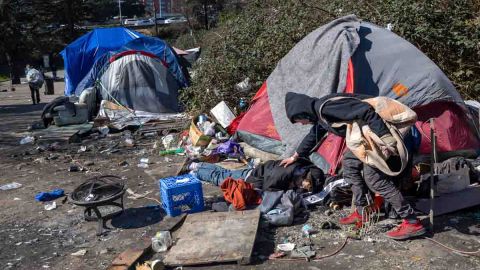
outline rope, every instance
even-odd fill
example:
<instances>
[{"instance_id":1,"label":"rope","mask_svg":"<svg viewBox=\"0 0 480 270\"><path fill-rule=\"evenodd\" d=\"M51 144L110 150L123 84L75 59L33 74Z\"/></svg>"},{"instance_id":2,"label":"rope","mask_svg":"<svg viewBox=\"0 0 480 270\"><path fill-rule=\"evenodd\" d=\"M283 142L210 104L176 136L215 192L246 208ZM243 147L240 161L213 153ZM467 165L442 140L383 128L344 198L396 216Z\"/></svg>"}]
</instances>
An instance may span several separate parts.
<instances>
[{"instance_id":1,"label":"rope","mask_svg":"<svg viewBox=\"0 0 480 270\"><path fill-rule=\"evenodd\" d=\"M459 253L461 254L470 256L475 255L480 255L480 249L476 251L464 251L452 248L445 245L432 238L427 237L423 237L426 239L448 250L454 252Z\"/></svg>"}]
</instances>

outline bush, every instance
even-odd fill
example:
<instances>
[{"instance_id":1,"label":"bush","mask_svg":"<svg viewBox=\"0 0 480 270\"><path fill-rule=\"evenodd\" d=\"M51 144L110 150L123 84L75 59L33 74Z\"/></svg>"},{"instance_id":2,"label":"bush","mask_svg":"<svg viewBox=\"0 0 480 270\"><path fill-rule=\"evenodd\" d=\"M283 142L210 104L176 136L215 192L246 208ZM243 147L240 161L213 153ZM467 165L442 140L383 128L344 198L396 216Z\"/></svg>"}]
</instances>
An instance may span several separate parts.
<instances>
[{"instance_id":1,"label":"bush","mask_svg":"<svg viewBox=\"0 0 480 270\"><path fill-rule=\"evenodd\" d=\"M394 32L411 42L436 62L453 82L465 98L476 98L480 92L480 30L480 5L478 0L425 0L421 1L401 0L370 0L352 1L330 0L252 0L241 13L228 13L221 16L219 27L206 33L202 41L203 49L201 60L196 65L192 86L182 92L181 98L190 110L207 110L223 99L233 107L241 97L251 97L274 69L277 63L296 43L313 30L338 17L353 13L362 19L383 26L392 23ZM234 85L247 77L253 82L253 90L249 93L235 92Z\"/></svg>"}]
</instances>

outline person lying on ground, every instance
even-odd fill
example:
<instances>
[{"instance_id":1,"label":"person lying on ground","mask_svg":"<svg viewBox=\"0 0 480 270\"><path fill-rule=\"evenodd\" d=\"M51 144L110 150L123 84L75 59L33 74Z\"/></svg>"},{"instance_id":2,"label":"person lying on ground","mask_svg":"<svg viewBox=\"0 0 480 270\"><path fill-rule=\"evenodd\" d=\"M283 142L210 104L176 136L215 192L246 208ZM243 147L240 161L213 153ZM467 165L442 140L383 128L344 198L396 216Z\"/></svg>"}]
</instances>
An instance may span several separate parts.
<instances>
[{"instance_id":1,"label":"person lying on ground","mask_svg":"<svg viewBox=\"0 0 480 270\"><path fill-rule=\"evenodd\" d=\"M311 130L302 141L292 156L283 160L279 165L288 166L294 163L300 157L306 158L328 131L342 137L346 137L346 126L339 123L350 123L354 121L366 124L387 146L382 151L386 158L395 154L396 141L383 121L372 106L361 99L372 97L352 94L332 94L319 99L310 97L306 95L289 92L286 96L285 103L287 116L292 123L299 123L303 125L312 124ZM357 224L362 222L363 211L368 203L368 189L381 195L394 209L403 220L401 225L385 234L390 238L400 240L423 235L426 231L418 219L412 207L404 198L397 187L393 183L391 178L378 169L365 164L354 155L350 149L344 155L342 160L343 176L352 186L353 197L356 210L347 217L340 220L340 224Z\"/></svg>"},{"instance_id":2,"label":"person lying on ground","mask_svg":"<svg viewBox=\"0 0 480 270\"><path fill-rule=\"evenodd\" d=\"M324 175L321 170L309 162L304 160L299 160L293 163L288 167L279 166L281 160L270 160L254 168L250 168L235 170L226 169L220 166L209 163L191 163L188 168L202 181L209 182L219 187L227 177L231 177L235 179L242 179L249 183L253 184L254 188L265 191L268 190L287 190L300 188L310 192L317 192L323 187L324 179Z\"/></svg>"}]
</instances>

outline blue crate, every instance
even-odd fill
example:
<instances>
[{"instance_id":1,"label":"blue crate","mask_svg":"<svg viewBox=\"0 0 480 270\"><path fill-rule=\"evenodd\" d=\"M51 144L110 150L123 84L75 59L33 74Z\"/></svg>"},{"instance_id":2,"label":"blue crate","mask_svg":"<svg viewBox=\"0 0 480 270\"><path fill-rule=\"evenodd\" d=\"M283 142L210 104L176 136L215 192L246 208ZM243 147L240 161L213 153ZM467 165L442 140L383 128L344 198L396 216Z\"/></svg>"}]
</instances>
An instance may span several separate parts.
<instances>
[{"instance_id":1,"label":"blue crate","mask_svg":"<svg viewBox=\"0 0 480 270\"><path fill-rule=\"evenodd\" d=\"M202 186L201 181L191 174L182 175L173 177L163 178L159 180L160 193L163 207L169 216L177 216L183 213L192 213L204 211L204 203ZM185 179L189 181L181 181Z\"/></svg>"}]
</instances>

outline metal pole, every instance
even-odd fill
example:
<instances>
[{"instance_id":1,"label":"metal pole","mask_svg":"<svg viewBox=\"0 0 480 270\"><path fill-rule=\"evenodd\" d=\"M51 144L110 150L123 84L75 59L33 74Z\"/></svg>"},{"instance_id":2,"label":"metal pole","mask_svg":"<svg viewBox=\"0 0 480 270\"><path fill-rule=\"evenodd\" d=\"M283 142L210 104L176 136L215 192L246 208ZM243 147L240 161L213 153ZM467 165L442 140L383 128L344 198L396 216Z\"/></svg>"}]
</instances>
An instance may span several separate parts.
<instances>
[{"instance_id":1,"label":"metal pole","mask_svg":"<svg viewBox=\"0 0 480 270\"><path fill-rule=\"evenodd\" d=\"M119 15L120 25L124 25L123 24L121 9L121 0L118 0Z\"/></svg>"},{"instance_id":2,"label":"metal pole","mask_svg":"<svg viewBox=\"0 0 480 270\"><path fill-rule=\"evenodd\" d=\"M430 125L431 133L430 131L431 139L431 154L430 187L430 210L429 214L430 226L430 230L433 235L434 217L434 209L435 189L435 185L436 171L435 166L437 162L436 140L436 137L434 127L434 118L430 119Z\"/></svg>"}]
</instances>

